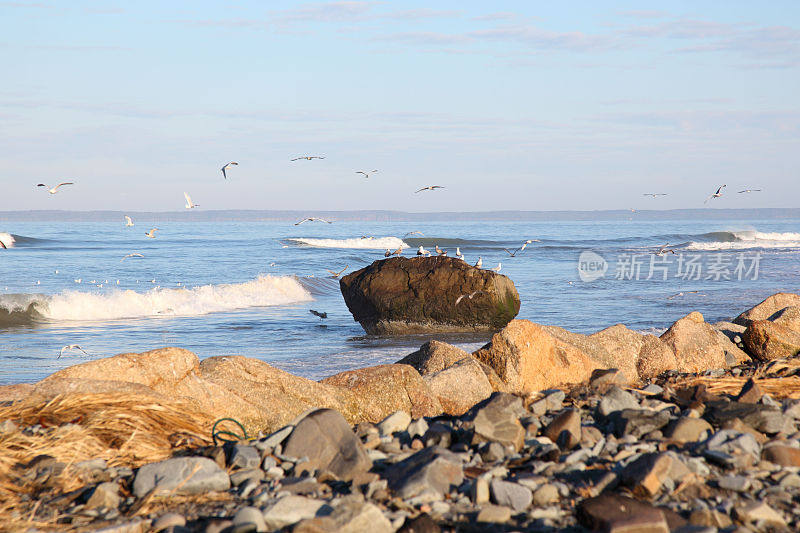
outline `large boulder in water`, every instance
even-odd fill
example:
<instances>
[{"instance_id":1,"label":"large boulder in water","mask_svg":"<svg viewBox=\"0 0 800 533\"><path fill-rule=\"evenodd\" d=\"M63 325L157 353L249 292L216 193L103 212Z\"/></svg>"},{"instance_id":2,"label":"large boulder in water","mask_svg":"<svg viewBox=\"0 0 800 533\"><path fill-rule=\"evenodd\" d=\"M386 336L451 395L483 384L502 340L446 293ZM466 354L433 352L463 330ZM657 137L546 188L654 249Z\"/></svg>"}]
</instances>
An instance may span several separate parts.
<instances>
[{"instance_id":1,"label":"large boulder in water","mask_svg":"<svg viewBox=\"0 0 800 533\"><path fill-rule=\"evenodd\" d=\"M398 257L377 261L340 279L340 287L346 304L356 320L369 334L398 334L441 331L499 331L518 314L520 299L513 282L504 275L474 267L459 259L441 256L412 258Z\"/></svg>"}]
</instances>

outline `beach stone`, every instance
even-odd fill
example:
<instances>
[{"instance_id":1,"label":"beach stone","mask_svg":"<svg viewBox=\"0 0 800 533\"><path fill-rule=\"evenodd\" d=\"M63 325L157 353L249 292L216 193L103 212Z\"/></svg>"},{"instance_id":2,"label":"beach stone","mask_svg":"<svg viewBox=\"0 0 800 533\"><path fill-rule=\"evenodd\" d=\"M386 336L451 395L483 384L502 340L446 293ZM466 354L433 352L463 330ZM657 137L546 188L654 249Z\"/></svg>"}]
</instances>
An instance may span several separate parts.
<instances>
[{"instance_id":1,"label":"beach stone","mask_svg":"<svg viewBox=\"0 0 800 533\"><path fill-rule=\"evenodd\" d=\"M635 437L641 437L646 434L663 427L669 423L670 419L670 415L666 410L656 411L641 409L622 409L624 410L612 412L608 417L614 429L614 433L617 437L621 437L625 435L631 435Z\"/></svg>"},{"instance_id":2,"label":"beach stone","mask_svg":"<svg viewBox=\"0 0 800 533\"><path fill-rule=\"evenodd\" d=\"M749 326L752 321L766 320L784 308L794 306L800 306L800 295L791 293L777 293L770 296L757 305L742 313L732 320L733 323L744 326Z\"/></svg>"},{"instance_id":3,"label":"beach stone","mask_svg":"<svg viewBox=\"0 0 800 533\"><path fill-rule=\"evenodd\" d=\"M624 484L632 487L635 495L642 497L651 498L659 494L668 480L673 487L692 473L674 454L667 452L663 453L646 453L626 466L620 473L620 479Z\"/></svg>"},{"instance_id":4,"label":"beach stone","mask_svg":"<svg viewBox=\"0 0 800 533\"><path fill-rule=\"evenodd\" d=\"M155 488L160 491L172 491L176 494L196 494L214 491L227 491L230 487L229 475L212 460L204 457L179 457L145 465L139 468L133 483L133 495L140 498Z\"/></svg>"},{"instance_id":5,"label":"beach stone","mask_svg":"<svg viewBox=\"0 0 800 533\"><path fill-rule=\"evenodd\" d=\"M265 477L265 473L261 468L255 467L257 468L245 469L241 469L231 473L230 476L231 485L237 487L243 483L250 480L257 481L262 481Z\"/></svg>"},{"instance_id":6,"label":"beach stone","mask_svg":"<svg viewBox=\"0 0 800 533\"><path fill-rule=\"evenodd\" d=\"M464 350L455 346L436 340L432 340L425 343L416 351L399 360L396 364L406 364L412 366L423 376L441 371L462 360L471 355Z\"/></svg>"},{"instance_id":7,"label":"beach stone","mask_svg":"<svg viewBox=\"0 0 800 533\"><path fill-rule=\"evenodd\" d=\"M246 506L238 509L233 517L233 528L250 524L255 527L254 531L260 533L268 531L262 511L256 507Z\"/></svg>"},{"instance_id":8,"label":"beach stone","mask_svg":"<svg viewBox=\"0 0 800 533\"><path fill-rule=\"evenodd\" d=\"M432 446L436 445L449 449L452 439L453 428L444 422L434 422L425 433L422 438L423 443L427 446Z\"/></svg>"},{"instance_id":9,"label":"beach stone","mask_svg":"<svg viewBox=\"0 0 800 533\"><path fill-rule=\"evenodd\" d=\"M503 445L513 447L516 452L523 446L525 431L518 419L520 415L526 413L519 397L507 393L495 392L488 399L474 406L470 413L473 423L473 445L482 442L498 442Z\"/></svg>"},{"instance_id":10,"label":"beach stone","mask_svg":"<svg viewBox=\"0 0 800 533\"><path fill-rule=\"evenodd\" d=\"M451 486L459 486L463 480L462 462L459 456L439 446L432 446L422 450L399 462L390 467L381 474L388 482L389 488L395 492L400 498L408 499L417 496L435 494L442 495L449 492Z\"/></svg>"},{"instance_id":11,"label":"beach stone","mask_svg":"<svg viewBox=\"0 0 800 533\"><path fill-rule=\"evenodd\" d=\"M296 495L287 495L277 501L265 509L262 514L265 525L268 530L280 529L296 523L304 519L312 518L316 516L328 516L333 510L325 501L308 498Z\"/></svg>"},{"instance_id":12,"label":"beach stone","mask_svg":"<svg viewBox=\"0 0 800 533\"><path fill-rule=\"evenodd\" d=\"M507 455L505 447L501 444L497 442L488 442L481 446L480 451L480 456L484 463L489 463L502 460Z\"/></svg>"},{"instance_id":13,"label":"beach stone","mask_svg":"<svg viewBox=\"0 0 800 533\"><path fill-rule=\"evenodd\" d=\"M615 384L627 385L638 381L639 375L637 367L640 351L644 342L643 335L628 328L622 324L617 324L588 336L589 340L596 342L608 352L610 358L603 361L604 365L612 369L617 369L622 375L617 377Z\"/></svg>"},{"instance_id":14,"label":"beach stone","mask_svg":"<svg viewBox=\"0 0 800 533\"><path fill-rule=\"evenodd\" d=\"M705 322L703 316L699 312L694 311L674 323L665 333L661 335L660 340L670 347L675 353L678 364L676 369L685 372L699 372L710 369L725 368L729 365L726 360L724 351L713 327Z\"/></svg>"},{"instance_id":15,"label":"beach stone","mask_svg":"<svg viewBox=\"0 0 800 533\"><path fill-rule=\"evenodd\" d=\"M753 429L765 433L771 434L780 432L784 428L785 420L779 407L769 405L738 402L715 401L707 403L705 412L703 416L714 425L720 426L737 419Z\"/></svg>"},{"instance_id":16,"label":"beach stone","mask_svg":"<svg viewBox=\"0 0 800 533\"><path fill-rule=\"evenodd\" d=\"M490 484L491 496L496 504L512 508L516 512L521 512L530 506L532 499L532 494L530 489L519 484L498 479L493 479Z\"/></svg>"},{"instance_id":17,"label":"beach stone","mask_svg":"<svg viewBox=\"0 0 800 533\"><path fill-rule=\"evenodd\" d=\"M752 403L757 403L763 395L763 392L756 382L751 377L745 383L739 393L735 398L737 402Z\"/></svg>"},{"instance_id":18,"label":"beach stone","mask_svg":"<svg viewBox=\"0 0 800 533\"><path fill-rule=\"evenodd\" d=\"M704 444L705 454L707 458L723 463L727 466L750 466L757 463L761 455L761 445L758 443L753 435L733 430L720 430L708 438Z\"/></svg>"},{"instance_id":19,"label":"beach stone","mask_svg":"<svg viewBox=\"0 0 800 533\"><path fill-rule=\"evenodd\" d=\"M442 370L424 375L423 378L432 392L438 399L445 413L458 416L464 413L477 403L489 397L494 390L480 363L470 355Z\"/></svg>"},{"instance_id":20,"label":"beach stone","mask_svg":"<svg viewBox=\"0 0 800 533\"><path fill-rule=\"evenodd\" d=\"M111 509L115 509L119 507L121 500L119 493L119 484L116 482L104 482L97 485L90 496L85 505L87 509L104 508Z\"/></svg>"},{"instance_id":21,"label":"beach stone","mask_svg":"<svg viewBox=\"0 0 800 533\"><path fill-rule=\"evenodd\" d=\"M705 420L697 418L681 417L669 425L663 435L673 441L678 443L697 442L704 439L714 431L712 426Z\"/></svg>"},{"instance_id":22,"label":"beach stone","mask_svg":"<svg viewBox=\"0 0 800 533\"><path fill-rule=\"evenodd\" d=\"M183 515L175 512L168 512L158 517L153 523L150 530L155 533L165 530L171 527L184 527L186 524L186 520Z\"/></svg>"},{"instance_id":23,"label":"beach stone","mask_svg":"<svg viewBox=\"0 0 800 533\"><path fill-rule=\"evenodd\" d=\"M686 521L676 513L664 508L658 508L641 501L616 494L605 493L598 496L582 500L577 507L577 517L580 524L593 531L599 531L619 533L668 533L673 530L686 525Z\"/></svg>"},{"instance_id":24,"label":"beach stone","mask_svg":"<svg viewBox=\"0 0 800 533\"><path fill-rule=\"evenodd\" d=\"M764 361L795 357L800 351L800 332L794 331L787 326L765 320L757 320L751 322L741 338L749 354L757 359Z\"/></svg>"},{"instance_id":25,"label":"beach stone","mask_svg":"<svg viewBox=\"0 0 800 533\"><path fill-rule=\"evenodd\" d=\"M397 411L402 410L410 413L415 418L442 414L442 406L420 375L412 366L394 364L396 365L381 365L342 372L324 379L319 383L340 387L348 390L357 397L358 408L365 420L376 422Z\"/></svg>"},{"instance_id":26,"label":"beach stone","mask_svg":"<svg viewBox=\"0 0 800 533\"><path fill-rule=\"evenodd\" d=\"M429 425L424 418L419 418L414 420L408 425L407 430L408 433L411 438L417 437L421 437L428 431Z\"/></svg>"},{"instance_id":27,"label":"beach stone","mask_svg":"<svg viewBox=\"0 0 800 533\"><path fill-rule=\"evenodd\" d=\"M800 332L800 306L790 306L785 308L784 308L769 317L769 320L776 324L786 327L795 332Z\"/></svg>"},{"instance_id":28,"label":"beach stone","mask_svg":"<svg viewBox=\"0 0 800 533\"><path fill-rule=\"evenodd\" d=\"M614 412L626 409L638 409L640 406L634 395L614 385L602 395L598 404L598 412L602 417L606 417Z\"/></svg>"},{"instance_id":29,"label":"beach stone","mask_svg":"<svg viewBox=\"0 0 800 533\"><path fill-rule=\"evenodd\" d=\"M576 347L553 336L545 327L526 320L513 320L501 331L493 335L490 343L473 353L474 357L492 368L508 387L509 391L519 393L528 393L555 387L563 383L578 383L588 380L593 370L601 367L600 363L596 362Z\"/></svg>"},{"instance_id":30,"label":"beach stone","mask_svg":"<svg viewBox=\"0 0 800 533\"><path fill-rule=\"evenodd\" d=\"M628 379L622 371L614 368L608 369L597 369L592 372L589 383L590 387L594 390L600 391L604 391L613 385L625 385L628 383Z\"/></svg>"},{"instance_id":31,"label":"beach stone","mask_svg":"<svg viewBox=\"0 0 800 533\"><path fill-rule=\"evenodd\" d=\"M412 420L411 416L408 412L400 410L393 413L385 418L377 424L377 427L381 436L391 435L397 432L404 431L407 429Z\"/></svg>"},{"instance_id":32,"label":"beach stone","mask_svg":"<svg viewBox=\"0 0 800 533\"><path fill-rule=\"evenodd\" d=\"M678 368L678 359L673 349L656 336L648 334L643 336L643 341L637 362L637 370L640 379L653 378L665 372Z\"/></svg>"},{"instance_id":33,"label":"beach stone","mask_svg":"<svg viewBox=\"0 0 800 533\"><path fill-rule=\"evenodd\" d=\"M372 503L360 501L352 498L347 498L342 502L335 506L333 511L327 518L333 522L335 529L330 530L339 533L359 533L367 531L379 533L391 533L394 529L390 521L386 518L378 507Z\"/></svg>"},{"instance_id":34,"label":"beach stone","mask_svg":"<svg viewBox=\"0 0 800 533\"><path fill-rule=\"evenodd\" d=\"M482 476L475 479L471 487L471 497L473 502L477 505L483 504L488 502L490 497L490 492L489 483L485 477Z\"/></svg>"},{"instance_id":35,"label":"beach stone","mask_svg":"<svg viewBox=\"0 0 800 533\"><path fill-rule=\"evenodd\" d=\"M342 480L349 481L356 475L369 469L372 464L360 440L355 435L342 415L330 409L320 409L310 412L306 417L299 421L287 439L282 452L286 455L296 457L307 457L310 467L319 470L327 470Z\"/></svg>"},{"instance_id":36,"label":"beach stone","mask_svg":"<svg viewBox=\"0 0 800 533\"><path fill-rule=\"evenodd\" d=\"M738 342L741 342L741 336L735 336L736 341L732 341L724 332L720 331L715 328L718 340L725 354L726 361L728 366L732 366L751 361L751 357L739 346Z\"/></svg>"},{"instance_id":37,"label":"beach stone","mask_svg":"<svg viewBox=\"0 0 800 533\"><path fill-rule=\"evenodd\" d=\"M489 504L485 504L481 508L475 520L480 523L507 523L511 518L512 510L508 507Z\"/></svg>"},{"instance_id":38,"label":"beach stone","mask_svg":"<svg viewBox=\"0 0 800 533\"><path fill-rule=\"evenodd\" d=\"M800 449L782 444L771 444L764 447L761 456L762 459L784 467L800 467Z\"/></svg>"},{"instance_id":39,"label":"beach stone","mask_svg":"<svg viewBox=\"0 0 800 533\"><path fill-rule=\"evenodd\" d=\"M536 506L545 506L551 503L559 500L559 490L553 485L548 483L540 486L534 491L532 496L533 502Z\"/></svg>"},{"instance_id":40,"label":"beach stone","mask_svg":"<svg viewBox=\"0 0 800 533\"><path fill-rule=\"evenodd\" d=\"M274 448L280 444L290 435L294 428L294 425L287 425L264 438L256 441L254 444L255 448L262 452L268 450L271 452Z\"/></svg>"},{"instance_id":41,"label":"beach stone","mask_svg":"<svg viewBox=\"0 0 800 533\"><path fill-rule=\"evenodd\" d=\"M261 456L257 449L253 446L242 444L235 444L230 455L229 466L236 468L240 468L244 469L251 468L258 468L261 462Z\"/></svg>"},{"instance_id":42,"label":"beach stone","mask_svg":"<svg viewBox=\"0 0 800 533\"><path fill-rule=\"evenodd\" d=\"M572 449L580 443L581 437L581 419L579 411L572 409L567 409L557 416L553 420L544 430L544 434L563 449Z\"/></svg>"},{"instance_id":43,"label":"beach stone","mask_svg":"<svg viewBox=\"0 0 800 533\"><path fill-rule=\"evenodd\" d=\"M407 519L397 533L441 533L441 529L431 517L427 514L421 514L412 519Z\"/></svg>"},{"instance_id":44,"label":"beach stone","mask_svg":"<svg viewBox=\"0 0 800 533\"><path fill-rule=\"evenodd\" d=\"M377 261L340 279L340 288L346 304L354 318L370 334L405 334L419 332L462 331L489 331L502 329L519 312L520 304L519 296L513 282L505 276L490 270L478 269L457 258L434 256L430 257L396 257ZM477 291L483 291L472 298L464 298L456 305L458 297L471 295Z\"/></svg>"},{"instance_id":45,"label":"beach stone","mask_svg":"<svg viewBox=\"0 0 800 533\"><path fill-rule=\"evenodd\" d=\"M699 509L692 512L689 518L689 524L692 525L712 527L718 528L720 529L729 527L732 525L732 521L729 516L714 509Z\"/></svg>"},{"instance_id":46,"label":"beach stone","mask_svg":"<svg viewBox=\"0 0 800 533\"><path fill-rule=\"evenodd\" d=\"M743 503L734 507L736 517L744 523L751 523L761 521L768 524L780 526L786 526L786 522L782 515L773 509L765 502L751 502L747 503Z\"/></svg>"},{"instance_id":47,"label":"beach stone","mask_svg":"<svg viewBox=\"0 0 800 533\"><path fill-rule=\"evenodd\" d=\"M717 480L719 488L739 492L745 492L750 489L751 481L749 477L738 475L727 475L721 477Z\"/></svg>"}]
</instances>

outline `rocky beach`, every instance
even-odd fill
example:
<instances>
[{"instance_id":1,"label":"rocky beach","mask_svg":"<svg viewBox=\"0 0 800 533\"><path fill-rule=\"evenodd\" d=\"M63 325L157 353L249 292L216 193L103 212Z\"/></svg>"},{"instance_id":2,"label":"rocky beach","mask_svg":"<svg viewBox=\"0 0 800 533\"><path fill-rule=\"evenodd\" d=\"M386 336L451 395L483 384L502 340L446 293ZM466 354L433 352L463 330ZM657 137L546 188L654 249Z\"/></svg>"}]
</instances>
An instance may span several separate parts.
<instances>
[{"instance_id":1,"label":"rocky beach","mask_svg":"<svg viewBox=\"0 0 800 533\"><path fill-rule=\"evenodd\" d=\"M523 320L512 320L473 354L442 342L430 341L394 364L361 368L314 381L289 374L258 360L238 356L204 358L177 347L88 361L57 372L36 383L0 387L0 478L2 531L204 532L509 531L709 532L788 531L800 529L800 380L800 294L778 293L727 322L708 324L699 312L691 312L658 337L637 333L620 324L587 336Z\"/></svg>"}]
</instances>

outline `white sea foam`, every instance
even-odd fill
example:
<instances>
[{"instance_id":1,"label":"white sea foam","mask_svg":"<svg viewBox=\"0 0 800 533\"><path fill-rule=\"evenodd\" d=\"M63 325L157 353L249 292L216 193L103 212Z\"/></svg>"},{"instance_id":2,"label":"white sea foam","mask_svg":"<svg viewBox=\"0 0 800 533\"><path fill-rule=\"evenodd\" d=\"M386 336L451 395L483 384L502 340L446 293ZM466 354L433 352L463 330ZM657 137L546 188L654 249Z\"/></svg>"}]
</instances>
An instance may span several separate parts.
<instances>
[{"instance_id":1,"label":"white sea foam","mask_svg":"<svg viewBox=\"0 0 800 533\"><path fill-rule=\"evenodd\" d=\"M395 237L372 237L368 238L329 239L307 238L292 238L287 240L305 246L324 248L365 249L379 249L383 250L388 249L395 250L401 247L406 248L410 247L402 239Z\"/></svg>"},{"instance_id":2,"label":"white sea foam","mask_svg":"<svg viewBox=\"0 0 800 533\"><path fill-rule=\"evenodd\" d=\"M155 288L143 293L130 290L95 293L68 291L48 298L35 308L45 318L55 320L102 320L162 316L195 316L253 307L284 305L314 299L294 276L275 276L263 275L254 280L236 284L207 285L190 288L171 289Z\"/></svg>"},{"instance_id":3,"label":"white sea foam","mask_svg":"<svg viewBox=\"0 0 800 533\"><path fill-rule=\"evenodd\" d=\"M10 248L14 246L15 240L13 236L11 234L3 232L0 232L0 241L4 244L6 248Z\"/></svg>"},{"instance_id":4,"label":"white sea foam","mask_svg":"<svg viewBox=\"0 0 800 533\"><path fill-rule=\"evenodd\" d=\"M788 232L783 233L773 232L743 231L737 231L732 233L735 239L728 241L696 242L690 242L686 247L687 250L709 251L724 250L739 250L759 248L772 249L800 248L800 233Z\"/></svg>"}]
</instances>

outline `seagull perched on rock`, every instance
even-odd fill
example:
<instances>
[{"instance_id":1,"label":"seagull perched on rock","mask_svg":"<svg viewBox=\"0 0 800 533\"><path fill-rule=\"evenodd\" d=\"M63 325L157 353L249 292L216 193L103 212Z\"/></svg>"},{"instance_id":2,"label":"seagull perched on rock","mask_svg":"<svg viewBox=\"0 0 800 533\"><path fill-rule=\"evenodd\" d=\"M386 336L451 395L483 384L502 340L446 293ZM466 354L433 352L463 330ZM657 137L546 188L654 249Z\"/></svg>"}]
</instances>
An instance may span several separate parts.
<instances>
[{"instance_id":1,"label":"seagull perched on rock","mask_svg":"<svg viewBox=\"0 0 800 533\"><path fill-rule=\"evenodd\" d=\"M422 245L420 245L419 248L416 253L417 256L428 256L432 253L429 251L424 249Z\"/></svg>"},{"instance_id":2,"label":"seagull perched on rock","mask_svg":"<svg viewBox=\"0 0 800 533\"><path fill-rule=\"evenodd\" d=\"M479 269L482 268L482 256L479 256L479 258L475 265L474 266Z\"/></svg>"},{"instance_id":3,"label":"seagull perched on rock","mask_svg":"<svg viewBox=\"0 0 800 533\"><path fill-rule=\"evenodd\" d=\"M57 358L61 357L65 351L74 350L79 350L84 353L84 354L89 355L82 347L76 344L72 344L74 345L66 345L62 347L58 354Z\"/></svg>"},{"instance_id":4,"label":"seagull perched on rock","mask_svg":"<svg viewBox=\"0 0 800 533\"><path fill-rule=\"evenodd\" d=\"M238 162L230 162L226 164L220 169L223 174L224 179L227 179L226 170L231 166L238 166Z\"/></svg>"},{"instance_id":5,"label":"seagull perched on rock","mask_svg":"<svg viewBox=\"0 0 800 533\"><path fill-rule=\"evenodd\" d=\"M746 193L757 192L761 192L761 189L746 189L744 190L738 191L738 193Z\"/></svg>"},{"instance_id":6,"label":"seagull perched on rock","mask_svg":"<svg viewBox=\"0 0 800 533\"><path fill-rule=\"evenodd\" d=\"M502 267L502 263L499 262L497 267L490 269L496 272L500 272L500 271Z\"/></svg>"},{"instance_id":7,"label":"seagull perched on rock","mask_svg":"<svg viewBox=\"0 0 800 533\"><path fill-rule=\"evenodd\" d=\"M155 232L159 230L159 228L151 228L145 235L146 237L151 238L155 238Z\"/></svg>"},{"instance_id":8,"label":"seagull perched on rock","mask_svg":"<svg viewBox=\"0 0 800 533\"><path fill-rule=\"evenodd\" d=\"M326 319L328 316L326 312L321 312L311 309L310 308L309 312L314 315L320 318L321 319Z\"/></svg>"},{"instance_id":9,"label":"seagull perched on rock","mask_svg":"<svg viewBox=\"0 0 800 533\"><path fill-rule=\"evenodd\" d=\"M142 258L144 257L142 254L138 253L130 253L126 255L120 260L121 262L128 258L138 257Z\"/></svg>"},{"instance_id":10,"label":"seagull perched on rock","mask_svg":"<svg viewBox=\"0 0 800 533\"><path fill-rule=\"evenodd\" d=\"M665 196L669 194L667 193L643 193L643 196L649 196L653 198L655 198L659 196Z\"/></svg>"},{"instance_id":11,"label":"seagull perched on rock","mask_svg":"<svg viewBox=\"0 0 800 533\"><path fill-rule=\"evenodd\" d=\"M458 297L455 302L454 305L458 305L465 297L471 300L472 299L477 295L482 294L487 294L483 291L481 290L477 290L467 295L463 295L463 294Z\"/></svg>"},{"instance_id":12,"label":"seagull perched on rock","mask_svg":"<svg viewBox=\"0 0 800 533\"><path fill-rule=\"evenodd\" d=\"M322 156L300 156L290 160L290 161L307 160L319 159L323 159L326 157Z\"/></svg>"},{"instance_id":13,"label":"seagull perched on rock","mask_svg":"<svg viewBox=\"0 0 800 533\"><path fill-rule=\"evenodd\" d=\"M355 173L364 175L365 178L369 178L371 173L376 173L379 171L377 170L373 170L369 171L356 171Z\"/></svg>"},{"instance_id":14,"label":"seagull perched on rock","mask_svg":"<svg viewBox=\"0 0 800 533\"><path fill-rule=\"evenodd\" d=\"M424 187L414 192L417 193L426 190L433 190L437 189L446 188L443 186L434 185L430 186Z\"/></svg>"},{"instance_id":15,"label":"seagull perched on rock","mask_svg":"<svg viewBox=\"0 0 800 533\"><path fill-rule=\"evenodd\" d=\"M716 192L709 196L704 202L704 204L708 202L708 200L721 197L723 194L721 190L727 186L724 183L722 186L718 188Z\"/></svg>"},{"instance_id":16,"label":"seagull perched on rock","mask_svg":"<svg viewBox=\"0 0 800 533\"><path fill-rule=\"evenodd\" d=\"M463 260L465 258L460 250L460 247L457 247L456 249L455 256L458 258Z\"/></svg>"},{"instance_id":17,"label":"seagull perched on rock","mask_svg":"<svg viewBox=\"0 0 800 533\"><path fill-rule=\"evenodd\" d=\"M655 252L653 252L653 254L658 256L662 256L668 253L676 254L676 250L667 248L668 245L669 247L669 243L666 243L666 244L662 246Z\"/></svg>"},{"instance_id":18,"label":"seagull perched on rock","mask_svg":"<svg viewBox=\"0 0 800 533\"><path fill-rule=\"evenodd\" d=\"M388 258L394 255L401 255L403 250L402 246L397 249L393 251L387 248L384 254L384 257Z\"/></svg>"},{"instance_id":19,"label":"seagull perched on rock","mask_svg":"<svg viewBox=\"0 0 800 533\"><path fill-rule=\"evenodd\" d=\"M63 186L70 185L74 184L74 182L63 182L53 187L48 189L49 194L53 195L57 193L59 188ZM36 185L38 186L36 187L48 187L46 184L40 183Z\"/></svg>"},{"instance_id":20,"label":"seagull perched on rock","mask_svg":"<svg viewBox=\"0 0 800 533\"><path fill-rule=\"evenodd\" d=\"M349 266L350 265L347 265L339 271L338 272L327 269L326 269L331 275L331 277L335 279L339 277Z\"/></svg>"},{"instance_id":21,"label":"seagull perched on rock","mask_svg":"<svg viewBox=\"0 0 800 533\"><path fill-rule=\"evenodd\" d=\"M435 251L437 254L438 255L446 255L447 253L447 252L439 248L437 243L437 245L435 245Z\"/></svg>"},{"instance_id":22,"label":"seagull perched on rock","mask_svg":"<svg viewBox=\"0 0 800 533\"><path fill-rule=\"evenodd\" d=\"M193 203L188 193L184 192L184 196L186 201L185 208L187 209L191 209L199 206L199 204L197 204Z\"/></svg>"},{"instance_id":23,"label":"seagull perched on rock","mask_svg":"<svg viewBox=\"0 0 800 533\"><path fill-rule=\"evenodd\" d=\"M321 218L315 217L309 217L293 224L295 225L299 225L303 223L308 221L313 222L322 222L330 224L333 222Z\"/></svg>"},{"instance_id":24,"label":"seagull perched on rock","mask_svg":"<svg viewBox=\"0 0 800 533\"><path fill-rule=\"evenodd\" d=\"M126 221L126 227L130 227L134 226L134 224L130 216L126 215L124 217Z\"/></svg>"}]
</instances>

